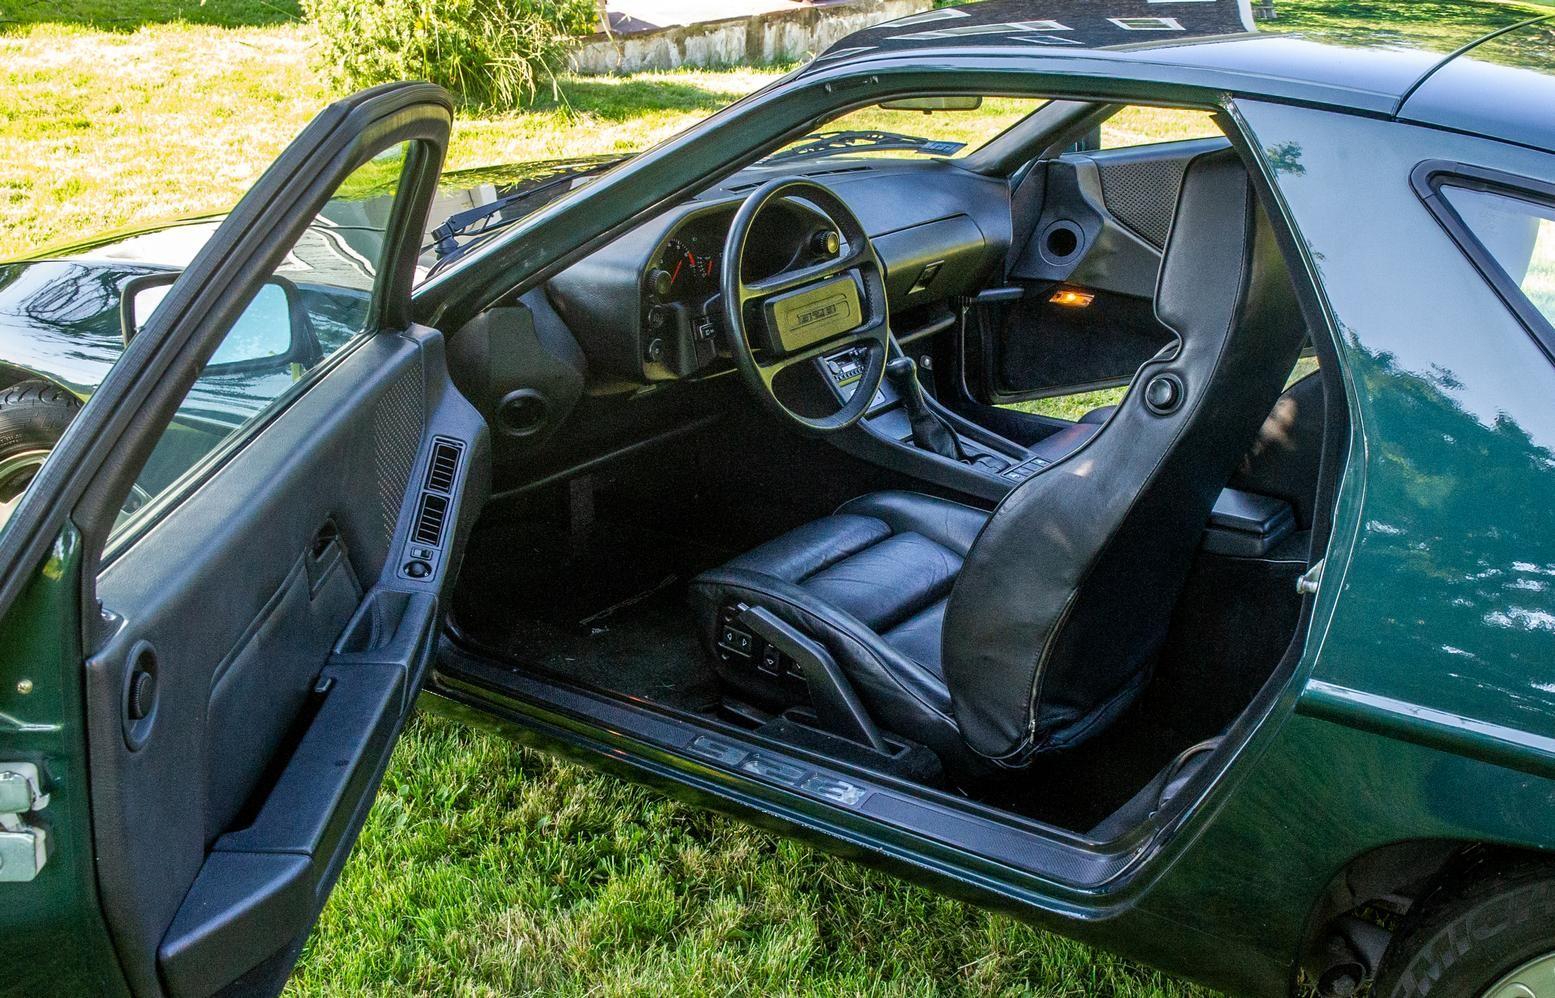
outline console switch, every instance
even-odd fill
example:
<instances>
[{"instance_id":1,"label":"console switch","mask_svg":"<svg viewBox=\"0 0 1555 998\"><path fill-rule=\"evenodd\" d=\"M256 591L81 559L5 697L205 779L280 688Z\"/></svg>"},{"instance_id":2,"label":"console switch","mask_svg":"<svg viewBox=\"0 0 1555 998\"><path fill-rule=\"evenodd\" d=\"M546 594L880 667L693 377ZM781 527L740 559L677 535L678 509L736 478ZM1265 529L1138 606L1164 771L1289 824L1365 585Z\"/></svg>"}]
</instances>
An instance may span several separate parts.
<instances>
[{"instance_id":1,"label":"console switch","mask_svg":"<svg viewBox=\"0 0 1555 998\"><path fill-rule=\"evenodd\" d=\"M1002 476L1018 484L1035 474L1050 463L1042 458L1033 458L1025 462L1004 470Z\"/></svg>"}]
</instances>

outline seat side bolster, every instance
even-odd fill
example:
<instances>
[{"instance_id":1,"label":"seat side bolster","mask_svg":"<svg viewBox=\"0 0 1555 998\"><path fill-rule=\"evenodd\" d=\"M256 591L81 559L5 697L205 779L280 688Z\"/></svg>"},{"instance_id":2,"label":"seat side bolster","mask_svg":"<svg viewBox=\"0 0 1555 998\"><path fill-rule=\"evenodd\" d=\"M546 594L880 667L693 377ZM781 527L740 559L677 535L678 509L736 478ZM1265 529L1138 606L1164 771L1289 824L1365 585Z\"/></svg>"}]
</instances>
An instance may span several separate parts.
<instances>
[{"instance_id":1,"label":"seat side bolster","mask_svg":"<svg viewBox=\"0 0 1555 998\"><path fill-rule=\"evenodd\" d=\"M703 573L694 583L694 598L709 603L698 616L705 628L704 643L715 649L717 607L737 601L765 607L788 623L823 642L833 654L846 660L849 677L866 688L905 693L951 729L949 696L938 677L891 647L885 640L849 614L809 594L803 588L762 573L727 567ZM892 729L914 738L912 729L897 729L888 719L880 718ZM866 695L866 702L879 703L881 698Z\"/></svg>"}]
</instances>

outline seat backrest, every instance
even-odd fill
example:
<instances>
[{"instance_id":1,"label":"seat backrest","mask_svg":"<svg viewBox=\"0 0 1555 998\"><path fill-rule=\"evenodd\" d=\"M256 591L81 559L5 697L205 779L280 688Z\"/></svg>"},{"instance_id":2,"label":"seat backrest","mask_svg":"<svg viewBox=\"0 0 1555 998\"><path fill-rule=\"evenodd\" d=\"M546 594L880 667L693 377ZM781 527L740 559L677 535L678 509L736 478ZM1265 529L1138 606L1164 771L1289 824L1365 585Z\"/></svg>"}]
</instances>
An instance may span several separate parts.
<instances>
[{"instance_id":1,"label":"seat backrest","mask_svg":"<svg viewBox=\"0 0 1555 998\"><path fill-rule=\"evenodd\" d=\"M1186 171L1157 284L1155 308L1158 319L1176 334L1177 342L1139 369L1118 412L1087 443L1011 491L970 549L949 601L943 634L943 668L958 726L973 751L1008 765L1021 765L1039 752L1070 746L1101 730L1130 704L1146 682L1214 503L1273 407L1305 334L1290 276L1244 167L1232 150L1197 156Z\"/></svg>"}]
</instances>

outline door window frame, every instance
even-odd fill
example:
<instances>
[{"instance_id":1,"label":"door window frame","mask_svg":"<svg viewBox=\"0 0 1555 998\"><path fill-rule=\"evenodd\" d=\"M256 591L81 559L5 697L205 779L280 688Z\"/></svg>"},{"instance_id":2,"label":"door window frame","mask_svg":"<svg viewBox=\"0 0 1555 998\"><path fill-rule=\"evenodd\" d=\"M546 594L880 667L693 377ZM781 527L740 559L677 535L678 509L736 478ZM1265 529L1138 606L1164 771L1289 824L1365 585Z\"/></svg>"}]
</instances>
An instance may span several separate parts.
<instances>
[{"instance_id":1,"label":"door window frame","mask_svg":"<svg viewBox=\"0 0 1555 998\"><path fill-rule=\"evenodd\" d=\"M372 337L390 329L402 329L409 321L394 312L389 301L392 275L386 275L384 263L392 258L400 227L405 224L403 205L408 185L414 185L424 169L429 155L425 139L410 139L378 150L350 170L357 170L381 153L402 144L407 148L393 194L393 203L385 227L385 238L374 260L373 287L369 290L361 328L252 415L235 426L212 448L122 524L117 524L110 530L97 566L99 572L140 540L279 417L302 396L344 362ZM403 322L398 326L386 325L386 318L393 314ZM340 189L338 184L325 203ZM420 232L415 239L419 250ZM408 302L408 283L405 298Z\"/></svg>"},{"instance_id":2,"label":"door window frame","mask_svg":"<svg viewBox=\"0 0 1555 998\"><path fill-rule=\"evenodd\" d=\"M422 231L446 152L454 113L451 97L431 84L390 84L347 97L323 110L263 174L189 264L153 316L137 334L68 428L0 535L0 613L7 611L63 530L73 527L80 535L82 606L93 606L99 558L134 480L202 369L247 304L262 275L270 274L345 178L374 155L403 140L420 143L408 184L403 182L386 228L383 261L365 329L406 329L412 324L410 294ZM89 614L81 622L87 647L93 647L106 623ZM267 419L244 435L248 441L268 423ZM273 405L270 420L286 407Z\"/></svg>"},{"instance_id":3,"label":"door window frame","mask_svg":"<svg viewBox=\"0 0 1555 998\"><path fill-rule=\"evenodd\" d=\"M373 336L408 328L411 291L426 207L437 184L443 157L437 136L423 136L416 129L393 123L363 133L347 153L344 164L327 171L334 179L304 218L296 236L300 239L348 176L380 154L403 143L406 150L378 257L362 330L234 430L132 518L124 529L100 531L100 555L90 563L96 573L152 531L159 523L253 441L303 395L343 363ZM206 332L216 341L205 345L217 351L231 326ZM164 431L187 393L187 389L161 423ZM286 253L297 240L288 241Z\"/></svg>"}]
</instances>

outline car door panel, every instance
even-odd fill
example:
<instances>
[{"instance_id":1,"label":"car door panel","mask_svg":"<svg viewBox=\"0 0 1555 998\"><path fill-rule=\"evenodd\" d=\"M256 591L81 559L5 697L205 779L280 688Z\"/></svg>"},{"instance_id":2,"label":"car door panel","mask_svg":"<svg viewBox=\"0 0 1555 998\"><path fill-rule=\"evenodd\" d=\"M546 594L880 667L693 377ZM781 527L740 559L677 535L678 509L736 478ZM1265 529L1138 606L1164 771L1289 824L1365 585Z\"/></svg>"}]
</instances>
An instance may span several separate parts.
<instances>
[{"instance_id":1,"label":"car door panel","mask_svg":"<svg viewBox=\"0 0 1555 998\"><path fill-rule=\"evenodd\" d=\"M1153 301L1155 282L1182 175L1192 157L1226 146L1225 139L1205 139L1066 155L1043 166L1041 207L1030 235L1011 266L1009 284L1021 292L1018 298L977 306L973 334L967 339L969 383L987 403L1002 403L1125 383L1139 366L1170 342L1170 332L1154 318ZM1083 308L1052 301L1054 292L1068 289L1092 296Z\"/></svg>"},{"instance_id":2,"label":"car door panel","mask_svg":"<svg viewBox=\"0 0 1555 998\"><path fill-rule=\"evenodd\" d=\"M66 581L79 596L60 625L84 655L60 666L81 707L55 746L80 776L56 782L59 814L80 819L48 830L65 867L47 864L39 879L69 877L82 884L113 952L101 990L141 994L274 993L280 989L359 829L432 655L446 593L472 519L490 491L486 424L449 381L441 333L411 324L409 293L451 124L452 100L436 86L400 83L362 92L324 109L215 230L138 330L61 438L0 534L0 612L9 625L27 580ZM210 361L276 270L311 271L354 302L344 343L326 359L293 367L264 398L244 400L214 386ZM183 431L178 419L230 398L243 406L212 446L185 449L183 475L147 475L158 445ZM352 251L315 235L337 227L325 208L354 214Z\"/></svg>"},{"instance_id":3,"label":"car door panel","mask_svg":"<svg viewBox=\"0 0 1555 998\"><path fill-rule=\"evenodd\" d=\"M428 329L370 338L286 409L241 453L102 571L97 585L102 605L122 623L87 665L88 741L103 906L123 952L147 957L139 976L149 987L156 979L152 953L172 993L201 994L223 987L305 932L366 805L432 653L442 597L473 515L484 497L487 443L485 423L449 382L440 335ZM403 575L434 448L438 442L462 444L435 573L420 581ZM124 701L129 676L144 665L155 670L157 698L151 724L131 739Z\"/></svg>"}]
</instances>

